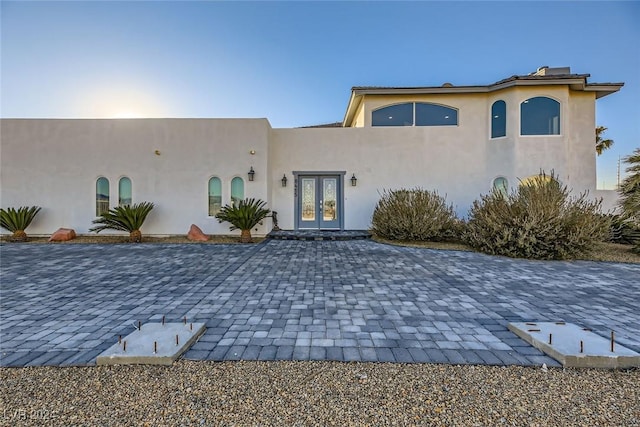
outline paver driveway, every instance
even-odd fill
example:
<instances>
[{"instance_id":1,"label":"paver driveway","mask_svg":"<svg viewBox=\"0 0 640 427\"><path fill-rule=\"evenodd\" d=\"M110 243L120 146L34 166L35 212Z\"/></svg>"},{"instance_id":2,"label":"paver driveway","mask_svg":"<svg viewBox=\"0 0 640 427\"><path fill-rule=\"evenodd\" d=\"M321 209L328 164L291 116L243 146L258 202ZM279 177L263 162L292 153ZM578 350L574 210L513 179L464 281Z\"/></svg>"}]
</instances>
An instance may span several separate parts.
<instances>
[{"instance_id":1,"label":"paver driveway","mask_svg":"<svg viewBox=\"0 0 640 427\"><path fill-rule=\"evenodd\" d=\"M0 246L1 264L0 364L4 366L93 364L96 356L115 342L117 336L132 332L134 322L156 321L166 314L168 321L178 321L185 316L194 321L205 321L208 329L204 336L185 354L185 358L213 360L239 359L252 360L296 359L501 364L557 364L507 330L508 321L566 321L584 325L605 336L615 329L618 342L640 352L640 265L590 262L542 262L493 257L474 253L397 247L359 240L355 241L267 241L258 245L177 245L173 244L105 245L60 244L56 245L14 244Z\"/></svg>"}]
</instances>

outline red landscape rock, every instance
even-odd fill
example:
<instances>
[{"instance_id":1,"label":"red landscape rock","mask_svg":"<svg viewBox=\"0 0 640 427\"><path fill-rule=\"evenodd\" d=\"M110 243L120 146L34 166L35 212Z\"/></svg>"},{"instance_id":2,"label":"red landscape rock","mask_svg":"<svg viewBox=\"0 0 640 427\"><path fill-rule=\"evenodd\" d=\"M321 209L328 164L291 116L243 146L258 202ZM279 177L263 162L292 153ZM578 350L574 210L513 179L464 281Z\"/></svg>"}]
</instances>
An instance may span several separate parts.
<instances>
[{"instance_id":1,"label":"red landscape rock","mask_svg":"<svg viewBox=\"0 0 640 427\"><path fill-rule=\"evenodd\" d=\"M187 235L187 238L192 241L208 241L209 237L203 233L201 229L197 226L194 224L192 224L189 231Z\"/></svg>"},{"instance_id":2,"label":"red landscape rock","mask_svg":"<svg viewBox=\"0 0 640 427\"><path fill-rule=\"evenodd\" d=\"M57 242L68 241L74 239L76 236L74 229L60 228L50 236L49 242Z\"/></svg>"}]
</instances>

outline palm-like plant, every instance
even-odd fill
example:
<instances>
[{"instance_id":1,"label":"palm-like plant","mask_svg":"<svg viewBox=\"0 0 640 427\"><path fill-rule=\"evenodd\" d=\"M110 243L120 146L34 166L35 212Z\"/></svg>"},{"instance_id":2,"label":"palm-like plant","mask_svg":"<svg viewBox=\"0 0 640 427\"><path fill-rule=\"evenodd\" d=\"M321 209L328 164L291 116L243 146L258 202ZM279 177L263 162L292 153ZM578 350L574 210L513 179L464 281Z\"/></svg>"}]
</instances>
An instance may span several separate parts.
<instances>
[{"instance_id":1,"label":"palm-like plant","mask_svg":"<svg viewBox=\"0 0 640 427\"><path fill-rule=\"evenodd\" d=\"M30 224L41 209L42 208L36 206L28 207L20 207L16 210L15 208L0 209L0 226L13 233L10 239L12 241L27 241L27 235L25 230Z\"/></svg>"},{"instance_id":2,"label":"palm-like plant","mask_svg":"<svg viewBox=\"0 0 640 427\"><path fill-rule=\"evenodd\" d=\"M219 223L226 222L231 223L230 230L232 231L237 229L241 229L241 236L240 241L243 243L252 243L251 229L257 225L269 215L270 210L265 208L266 202L252 198L250 199L245 199L231 205L226 205L215 215Z\"/></svg>"},{"instance_id":3,"label":"palm-like plant","mask_svg":"<svg viewBox=\"0 0 640 427\"><path fill-rule=\"evenodd\" d=\"M595 128L596 144L596 149L597 155L601 155L603 151L610 148L614 143L614 141L610 139L604 139L603 136L604 133L608 128L603 126L599 126Z\"/></svg>"},{"instance_id":4,"label":"palm-like plant","mask_svg":"<svg viewBox=\"0 0 640 427\"><path fill-rule=\"evenodd\" d=\"M629 174L623 181L620 186L619 191L621 197L619 202L622 209L622 218L636 227L640 227L640 148L636 148L633 153L624 159L628 166L626 170ZM636 243L636 252L640 253L640 243Z\"/></svg>"},{"instance_id":5,"label":"palm-like plant","mask_svg":"<svg viewBox=\"0 0 640 427\"><path fill-rule=\"evenodd\" d=\"M147 216L153 208L154 204L150 202L140 202L142 203L131 205L125 205L113 208L106 212L102 213L100 217L94 220L92 224L99 224L95 227L88 230L97 233L108 229L113 230L126 231L130 233L130 242L134 243L138 243L142 241L142 234L140 230Z\"/></svg>"}]
</instances>

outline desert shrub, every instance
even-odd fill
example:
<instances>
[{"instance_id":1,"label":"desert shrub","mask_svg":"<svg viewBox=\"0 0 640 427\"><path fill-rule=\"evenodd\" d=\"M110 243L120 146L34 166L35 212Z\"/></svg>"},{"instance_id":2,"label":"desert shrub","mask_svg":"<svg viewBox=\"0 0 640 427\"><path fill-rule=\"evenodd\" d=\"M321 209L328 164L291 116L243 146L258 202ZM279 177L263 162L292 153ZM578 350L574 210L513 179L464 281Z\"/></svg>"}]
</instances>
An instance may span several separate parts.
<instances>
[{"instance_id":1,"label":"desert shrub","mask_svg":"<svg viewBox=\"0 0 640 427\"><path fill-rule=\"evenodd\" d=\"M620 215L612 215L609 217L610 221L610 225L608 241L615 243L630 245L636 245L640 244L640 226L633 221Z\"/></svg>"},{"instance_id":2,"label":"desert shrub","mask_svg":"<svg viewBox=\"0 0 640 427\"><path fill-rule=\"evenodd\" d=\"M474 202L471 208L464 239L470 246L485 253L536 259L567 259L590 250L596 242L606 240L609 230L609 218L601 213L601 200L590 201L586 192L572 198L567 187L560 184L552 174L551 179L543 173L535 178L520 185L518 189L505 196L495 191Z\"/></svg>"},{"instance_id":3,"label":"desert shrub","mask_svg":"<svg viewBox=\"0 0 640 427\"><path fill-rule=\"evenodd\" d=\"M372 219L372 231L379 236L391 240L410 240L423 241L432 240L436 241L454 239L460 235L461 223L456 217L452 205L447 205L445 197L440 196L437 192L416 188L410 190L404 189L389 191L385 190L375 208Z\"/></svg>"},{"instance_id":4,"label":"desert shrub","mask_svg":"<svg viewBox=\"0 0 640 427\"><path fill-rule=\"evenodd\" d=\"M101 216L92 222L97 225L89 229L89 231L98 233L104 230L112 230L125 231L130 233L129 241L133 243L140 243L142 240L142 234L140 230L148 215L154 207L154 204L150 202L142 202L137 204L119 206L102 213Z\"/></svg>"},{"instance_id":5,"label":"desert shrub","mask_svg":"<svg viewBox=\"0 0 640 427\"><path fill-rule=\"evenodd\" d=\"M31 223L41 209L39 206L24 206L17 209L10 207L6 209L0 209L0 226L13 233L9 240L18 242L22 241L26 241L28 237L25 230Z\"/></svg>"}]
</instances>

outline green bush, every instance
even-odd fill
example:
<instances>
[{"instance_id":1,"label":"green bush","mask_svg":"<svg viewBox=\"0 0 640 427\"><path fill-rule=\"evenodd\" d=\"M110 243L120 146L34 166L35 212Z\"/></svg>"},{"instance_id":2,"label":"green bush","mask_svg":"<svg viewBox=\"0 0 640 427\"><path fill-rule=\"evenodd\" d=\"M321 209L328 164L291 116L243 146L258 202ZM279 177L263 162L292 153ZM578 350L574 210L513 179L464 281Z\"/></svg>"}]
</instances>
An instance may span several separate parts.
<instances>
[{"instance_id":1,"label":"green bush","mask_svg":"<svg viewBox=\"0 0 640 427\"><path fill-rule=\"evenodd\" d=\"M118 206L106 212L102 213L100 217L92 222L98 225L88 230L92 232L100 233L99 232L108 229L122 231L130 232L130 242L139 244L142 240L142 234L140 230L148 215L155 205L150 202L142 202L138 204Z\"/></svg>"},{"instance_id":2,"label":"green bush","mask_svg":"<svg viewBox=\"0 0 640 427\"><path fill-rule=\"evenodd\" d=\"M447 204L445 198L432 191L417 188L409 190L405 189L384 191L375 208L372 219L372 231L379 236L391 240L437 241L454 239L459 236L461 228L461 222L457 219L452 206Z\"/></svg>"},{"instance_id":3,"label":"green bush","mask_svg":"<svg viewBox=\"0 0 640 427\"><path fill-rule=\"evenodd\" d=\"M474 202L471 208L464 239L470 246L485 253L535 259L567 259L589 251L596 242L605 240L609 232L609 219L600 213L601 201L590 201L586 192L573 199L568 189L557 181L553 175L549 176L542 174L521 184L519 188L506 196L495 191Z\"/></svg>"},{"instance_id":4,"label":"green bush","mask_svg":"<svg viewBox=\"0 0 640 427\"><path fill-rule=\"evenodd\" d=\"M266 202L258 199L250 198L238 201L240 202L229 205L225 205L216 216L219 223L228 222L231 224L230 229L232 231L237 229L241 229L241 237L240 241L243 243L248 243L252 242L251 229L257 225L269 215L270 210L265 208Z\"/></svg>"},{"instance_id":5,"label":"green bush","mask_svg":"<svg viewBox=\"0 0 640 427\"><path fill-rule=\"evenodd\" d=\"M13 233L10 239L12 241L26 241L28 237L25 230L31 223L41 208L36 206L29 207L25 206L16 209L14 208L0 209L0 226Z\"/></svg>"}]
</instances>

